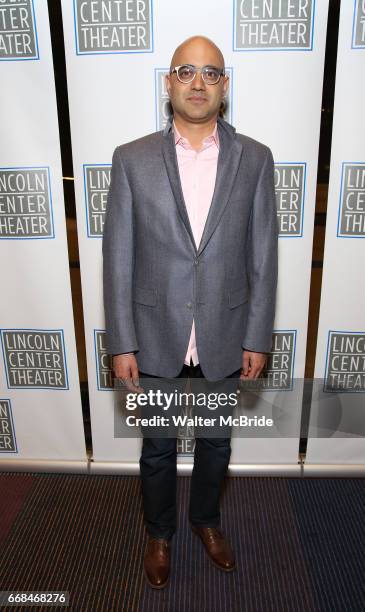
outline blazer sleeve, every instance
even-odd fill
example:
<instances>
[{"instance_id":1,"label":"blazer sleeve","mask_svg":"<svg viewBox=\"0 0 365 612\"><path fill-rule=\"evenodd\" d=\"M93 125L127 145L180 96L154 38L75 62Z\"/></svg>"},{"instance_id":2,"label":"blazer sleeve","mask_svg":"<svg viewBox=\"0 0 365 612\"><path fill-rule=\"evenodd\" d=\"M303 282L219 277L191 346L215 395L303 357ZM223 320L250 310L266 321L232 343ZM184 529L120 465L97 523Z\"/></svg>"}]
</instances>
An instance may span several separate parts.
<instances>
[{"instance_id":1,"label":"blazer sleeve","mask_svg":"<svg viewBox=\"0 0 365 612\"><path fill-rule=\"evenodd\" d=\"M133 317L132 286L134 259L133 204L132 193L120 154L120 150L118 146L113 153L110 185L108 193L102 243L103 265L103 287L106 333L106 350L108 354L118 354L137 351L138 347Z\"/></svg>"},{"instance_id":2,"label":"blazer sleeve","mask_svg":"<svg viewBox=\"0 0 365 612\"><path fill-rule=\"evenodd\" d=\"M278 271L278 228L277 211L274 180L274 163L271 150L267 149L266 157L259 176L252 207L248 230L247 251L246 250L248 278L250 289L249 308L247 322L242 343L242 348L256 352L270 352L272 345L272 335L275 312L276 294Z\"/></svg>"}]
</instances>

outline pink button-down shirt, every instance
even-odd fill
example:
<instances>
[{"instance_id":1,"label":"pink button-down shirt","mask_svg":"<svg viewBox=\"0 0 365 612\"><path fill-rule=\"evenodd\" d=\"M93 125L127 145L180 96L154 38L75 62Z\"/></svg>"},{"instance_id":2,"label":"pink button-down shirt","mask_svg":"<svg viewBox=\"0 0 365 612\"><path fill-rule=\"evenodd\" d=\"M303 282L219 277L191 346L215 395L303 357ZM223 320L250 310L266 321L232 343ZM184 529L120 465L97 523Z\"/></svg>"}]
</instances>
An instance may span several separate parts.
<instances>
[{"instance_id":1,"label":"pink button-down shirt","mask_svg":"<svg viewBox=\"0 0 365 612\"><path fill-rule=\"evenodd\" d=\"M196 246L199 246L211 203L215 185L219 147L219 138L216 124L212 134L204 139L199 151L194 150L188 140L180 135L174 122L173 125L177 157L182 190ZM196 366L199 362L195 333L195 325L193 320L190 338L185 360L185 364L190 364L190 358Z\"/></svg>"}]
</instances>

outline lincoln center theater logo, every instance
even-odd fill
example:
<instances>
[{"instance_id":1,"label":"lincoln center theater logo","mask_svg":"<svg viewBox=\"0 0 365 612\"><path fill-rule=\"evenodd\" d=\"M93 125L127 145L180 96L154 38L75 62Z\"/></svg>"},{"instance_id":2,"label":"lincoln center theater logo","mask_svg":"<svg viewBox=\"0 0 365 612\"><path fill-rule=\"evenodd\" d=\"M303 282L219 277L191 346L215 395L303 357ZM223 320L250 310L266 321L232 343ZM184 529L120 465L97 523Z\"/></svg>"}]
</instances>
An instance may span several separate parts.
<instances>
[{"instance_id":1,"label":"lincoln center theater logo","mask_svg":"<svg viewBox=\"0 0 365 612\"><path fill-rule=\"evenodd\" d=\"M0 60L16 60L39 59L35 19L34 14L33 0L0 0Z\"/></svg>"},{"instance_id":2,"label":"lincoln center theater logo","mask_svg":"<svg viewBox=\"0 0 365 612\"><path fill-rule=\"evenodd\" d=\"M94 164L96 165L84 165L84 175L85 197L87 228L87 233L88 237L102 237L108 193L110 183L111 165Z\"/></svg>"},{"instance_id":3,"label":"lincoln center theater logo","mask_svg":"<svg viewBox=\"0 0 365 612\"><path fill-rule=\"evenodd\" d=\"M313 46L313 27L315 0L234 0L234 34L233 51L266 50L311 50Z\"/></svg>"},{"instance_id":4,"label":"lincoln center theater logo","mask_svg":"<svg viewBox=\"0 0 365 612\"><path fill-rule=\"evenodd\" d=\"M353 392L365 392L365 332L329 331L326 362L324 390L331 392L338 392L342 391Z\"/></svg>"},{"instance_id":5,"label":"lincoln center theater logo","mask_svg":"<svg viewBox=\"0 0 365 612\"><path fill-rule=\"evenodd\" d=\"M7 382L9 388L27 388L68 389L68 382L64 343L63 330L42 330L0 329Z\"/></svg>"},{"instance_id":6,"label":"lincoln center theater logo","mask_svg":"<svg viewBox=\"0 0 365 612\"><path fill-rule=\"evenodd\" d=\"M152 0L74 0L74 9L76 44L77 54L153 52Z\"/></svg>"},{"instance_id":7,"label":"lincoln center theater logo","mask_svg":"<svg viewBox=\"0 0 365 612\"><path fill-rule=\"evenodd\" d=\"M365 163L358 163L344 162L342 166L341 189L339 209L337 235L339 237L365 237Z\"/></svg>"},{"instance_id":8,"label":"lincoln center theater logo","mask_svg":"<svg viewBox=\"0 0 365 612\"><path fill-rule=\"evenodd\" d=\"M0 453L14 453L18 452L16 442L14 426L13 421L11 408L11 404L9 399L0 399Z\"/></svg>"},{"instance_id":9,"label":"lincoln center theater logo","mask_svg":"<svg viewBox=\"0 0 365 612\"><path fill-rule=\"evenodd\" d=\"M49 172L49 168L0 168L0 238L14 239L45 238L54 238L54 233Z\"/></svg>"},{"instance_id":10,"label":"lincoln center theater logo","mask_svg":"<svg viewBox=\"0 0 365 612\"><path fill-rule=\"evenodd\" d=\"M156 131L163 130L170 116L170 108L169 97L165 85L165 75L169 73L169 68L155 68L155 90L156 112ZM232 103L233 97L232 93L233 89L233 70L230 66L225 68L226 73L229 77L229 89L225 101L225 108L224 119L230 123L232 123Z\"/></svg>"},{"instance_id":11,"label":"lincoln center theater logo","mask_svg":"<svg viewBox=\"0 0 365 612\"><path fill-rule=\"evenodd\" d=\"M365 0L356 0L354 7L353 35L352 44L352 48L365 48Z\"/></svg>"},{"instance_id":12,"label":"lincoln center theater logo","mask_svg":"<svg viewBox=\"0 0 365 612\"><path fill-rule=\"evenodd\" d=\"M298 237L303 235L303 223L304 201L305 187L306 163L280 163L275 165L275 185L277 208L279 231L280 236L291 236Z\"/></svg>"},{"instance_id":13,"label":"lincoln center theater logo","mask_svg":"<svg viewBox=\"0 0 365 612\"><path fill-rule=\"evenodd\" d=\"M296 338L296 330L275 330L272 336L272 348L268 356L267 365L265 369L263 378L258 379L258 387L265 391L283 391L292 390L293 386L293 378Z\"/></svg>"},{"instance_id":14,"label":"lincoln center theater logo","mask_svg":"<svg viewBox=\"0 0 365 612\"><path fill-rule=\"evenodd\" d=\"M97 378L98 390L111 390L113 386L112 383L112 373L110 361L110 358L107 353L105 345L105 337L106 335L104 330L94 330L94 338L96 362L97 374Z\"/></svg>"},{"instance_id":15,"label":"lincoln center theater logo","mask_svg":"<svg viewBox=\"0 0 365 612\"><path fill-rule=\"evenodd\" d=\"M193 418L194 414L192 407L187 405L182 407L180 414L181 414L182 418L187 417L185 425L180 425L178 429L177 438L177 454L180 456L188 456L193 455L195 447L194 426L190 425L188 419Z\"/></svg>"}]
</instances>

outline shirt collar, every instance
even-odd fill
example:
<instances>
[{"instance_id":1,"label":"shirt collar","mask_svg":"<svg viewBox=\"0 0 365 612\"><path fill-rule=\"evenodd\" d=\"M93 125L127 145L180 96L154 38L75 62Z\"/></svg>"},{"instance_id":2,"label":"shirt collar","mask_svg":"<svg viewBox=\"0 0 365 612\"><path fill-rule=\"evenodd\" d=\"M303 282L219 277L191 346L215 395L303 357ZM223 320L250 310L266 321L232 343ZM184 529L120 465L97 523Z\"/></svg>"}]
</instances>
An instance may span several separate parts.
<instances>
[{"instance_id":1,"label":"shirt collar","mask_svg":"<svg viewBox=\"0 0 365 612\"><path fill-rule=\"evenodd\" d=\"M217 122L211 134L204 139L202 143L202 149L207 147L214 143L219 150L219 138L217 126ZM172 129L173 129L175 145L180 144L186 148L192 148L187 138L184 137L180 134L174 121L172 123Z\"/></svg>"}]
</instances>

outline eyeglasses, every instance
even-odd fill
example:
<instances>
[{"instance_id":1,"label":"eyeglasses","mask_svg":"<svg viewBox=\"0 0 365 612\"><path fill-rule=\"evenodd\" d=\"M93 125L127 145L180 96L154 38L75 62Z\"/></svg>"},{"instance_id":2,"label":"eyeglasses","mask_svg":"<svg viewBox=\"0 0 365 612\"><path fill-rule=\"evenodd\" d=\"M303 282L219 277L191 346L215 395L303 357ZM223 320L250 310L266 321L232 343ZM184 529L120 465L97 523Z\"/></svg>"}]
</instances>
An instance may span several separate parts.
<instances>
[{"instance_id":1,"label":"eyeglasses","mask_svg":"<svg viewBox=\"0 0 365 612\"><path fill-rule=\"evenodd\" d=\"M170 72L170 74L176 73L178 80L182 83L187 84L193 81L198 71L200 70L203 80L206 84L213 85L218 83L221 77L221 76L225 76L225 70L212 66L204 66L200 69L193 65L184 64L186 65L175 66Z\"/></svg>"}]
</instances>

